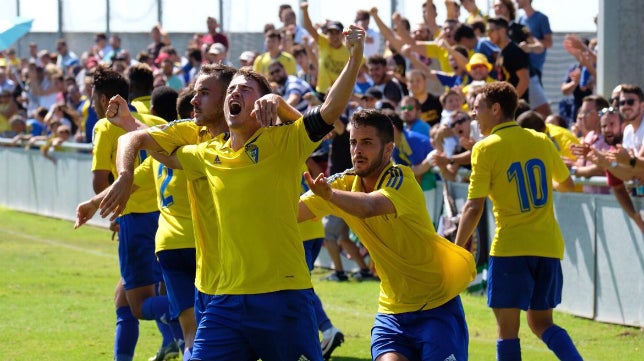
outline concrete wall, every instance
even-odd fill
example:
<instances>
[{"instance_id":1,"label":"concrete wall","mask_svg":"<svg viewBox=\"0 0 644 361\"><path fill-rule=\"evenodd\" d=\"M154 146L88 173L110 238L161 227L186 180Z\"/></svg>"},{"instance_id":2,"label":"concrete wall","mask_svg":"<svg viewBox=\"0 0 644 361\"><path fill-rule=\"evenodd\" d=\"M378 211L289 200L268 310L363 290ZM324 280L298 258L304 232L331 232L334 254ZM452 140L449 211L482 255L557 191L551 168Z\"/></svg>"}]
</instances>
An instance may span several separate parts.
<instances>
[{"instance_id":1,"label":"concrete wall","mask_svg":"<svg viewBox=\"0 0 644 361\"><path fill-rule=\"evenodd\" d=\"M644 245L642 234L624 213L612 195L599 195L556 193L554 198L556 212L566 243L563 265L564 279L563 303L558 308L572 314L605 322L644 327ZM76 204L94 195L91 186L91 154L71 151L54 153L59 162L54 164L40 155L38 151L0 146L0 206L22 211L70 220L74 220ZM442 187L439 182L438 188L425 193L427 206L433 219L438 220L443 200ZM467 192L466 184L453 184L451 191L458 208L462 208ZM490 206L482 219L488 223L488 240L493 235L494 221ZM106 226L107 222L96 215L90 224ZM347 271L356 267L351 261L345 260ZM635 199L635 204L640 210L643 205L641 199ZM320 261L330 264L322 253Z\"/></svg>"}]
</instances>

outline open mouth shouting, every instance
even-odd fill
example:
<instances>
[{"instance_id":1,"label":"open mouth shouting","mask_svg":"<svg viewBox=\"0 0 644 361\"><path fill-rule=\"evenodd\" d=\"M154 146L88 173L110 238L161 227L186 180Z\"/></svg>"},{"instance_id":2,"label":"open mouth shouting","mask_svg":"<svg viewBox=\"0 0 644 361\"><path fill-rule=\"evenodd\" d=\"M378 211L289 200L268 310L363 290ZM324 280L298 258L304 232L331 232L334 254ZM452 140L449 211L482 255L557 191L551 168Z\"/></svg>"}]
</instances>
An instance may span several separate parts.
<instances>
[{"instance_id":1,"label":"open mouth shouting","mask_svg":"<svg viewBox=\"0 0 644 361\"><path fill-rule=\"evenodd\" d=\"M236 100L231 100L229 103L229 107L230 115L236 115L240 114L242 110L242 106L240 102Z\"/></svg>"}]
</instances>

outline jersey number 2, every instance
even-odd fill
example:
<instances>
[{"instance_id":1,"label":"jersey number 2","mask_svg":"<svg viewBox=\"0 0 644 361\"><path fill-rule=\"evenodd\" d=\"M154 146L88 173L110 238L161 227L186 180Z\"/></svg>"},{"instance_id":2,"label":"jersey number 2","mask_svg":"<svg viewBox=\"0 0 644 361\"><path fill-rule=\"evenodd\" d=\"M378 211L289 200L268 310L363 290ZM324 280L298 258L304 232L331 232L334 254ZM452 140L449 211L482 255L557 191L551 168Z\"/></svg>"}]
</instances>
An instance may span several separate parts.
<instances>
[{"instance_id":1,"label":"jersey number 2","mask_svg":"<svg viewBox=\"0 0 644 361\"><path fill-rule=\"evenodd\" d=\"M165 192L167 187L171 180L173 175L173 169L168 168L161 164L158 169L157 178L162 178L165 169L166 175L163 180L160 186L159 196L163 207L168 207L173 204L173 199L172 195L165 196Z\"/></svg>"},{"instance_id":2,"label":"jersey number 2","mask_svg":"<svg viewBox=\"0 0 644 361\"><path fill-rule=\"evenodd\" d=\"M544 206L548 200L548 186L546 177L545 164L539 159L530 159L524 165L520 162L515 162L511 164L507 171L508 182L516 184L517 195L520 203L521 212L527 212L533 208L539 208Z\"/></svg>"}]
</instances>

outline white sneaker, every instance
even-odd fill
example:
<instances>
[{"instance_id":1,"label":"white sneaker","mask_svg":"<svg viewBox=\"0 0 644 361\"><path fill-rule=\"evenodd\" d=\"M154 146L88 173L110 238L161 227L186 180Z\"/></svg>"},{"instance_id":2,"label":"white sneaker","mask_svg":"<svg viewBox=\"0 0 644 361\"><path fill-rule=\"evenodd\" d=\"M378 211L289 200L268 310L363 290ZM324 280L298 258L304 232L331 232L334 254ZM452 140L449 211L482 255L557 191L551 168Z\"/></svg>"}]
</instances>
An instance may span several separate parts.
<instances>
[{"instance_id":1,"label":"white sneaker","mask_svg":"<svg viewBox=\"0 0 644 361\"><path fill-rule=\"evenodd\" d=\"M334 327L332 327L323 332L323 338L321 342L322 353L324 360L328 360L334 350L344 342L344 336L342 332Z\"/></svg>"}]
</instances>

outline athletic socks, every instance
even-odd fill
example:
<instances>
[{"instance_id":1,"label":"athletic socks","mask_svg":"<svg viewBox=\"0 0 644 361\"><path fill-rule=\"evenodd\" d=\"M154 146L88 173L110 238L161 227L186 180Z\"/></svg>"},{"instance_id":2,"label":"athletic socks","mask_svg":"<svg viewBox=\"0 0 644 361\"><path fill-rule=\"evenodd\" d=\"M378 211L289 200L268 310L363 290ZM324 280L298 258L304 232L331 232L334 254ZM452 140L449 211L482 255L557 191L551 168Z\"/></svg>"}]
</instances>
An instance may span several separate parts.
<instances>
[{"instance_id":1,"label":"athletic socks","mask_svg":"<svg viewBox=\"0 0 644 361\"><path fill-rule=\"evenodd\" d=\"M167 296L156 296L145 299L142 305L141 310L142 315L144 320L158 320L162 322L167 324L169 320L169 302Z\"/></svg>"},{"instance_id":2,"label":"athletic socks","mask_svg":"<svg viewBox=\"0 0 644 361\"><path fill-rule=\"evenodd\" d=\"M542 341L547 345L549 349L553 351L560 361L581 361L583 360L581 356L574 345L572 340L566 331L562 328L556 325L553 325L543 332Z\"/></svg>"},{"instance_id":3,"label":"athletic socks","mask_svg":"<svg viewBox=\"0 0 644 361\"><path fill-rule=\"evenodd\" d=\"M155 320L158 329L162 337L162 343L161 347L165 347L174 342L174 336L172 330L172 328L167 324L159 320Z\"/></svg>"},{"instance_id":4,"label":"athletic socks","mask_svg":"<svg viewBox=\"0 0 644 361\"><path fill-rule=\"evenodd\" d=\"M521 356L520 339L513 339L503 340L501 339L497 340L497 361L521 361Z\"/></svg>"},{"instance_id":5,"label":"athletic socks","mask_svg":"<svg viewBox=\"0 0 644 361\"><path fill-rule=\"evenodd\" d=\"M192 353L192 348L187 348L189 349L185 349L183 356L183 361L190 361Z\"/></svg>"},{"instance_id":6,"label":"athletic socks","mask_svg":"<svg viewBox=\"0 0 644 361\"><path fill-rule=\"evenodd\" d=\"M132 361L139 334L139 324L137 319L133 315L129 306L116 308L116 324L114 350L114 356L116 361Z\"/></svg>"}]
</instances>

